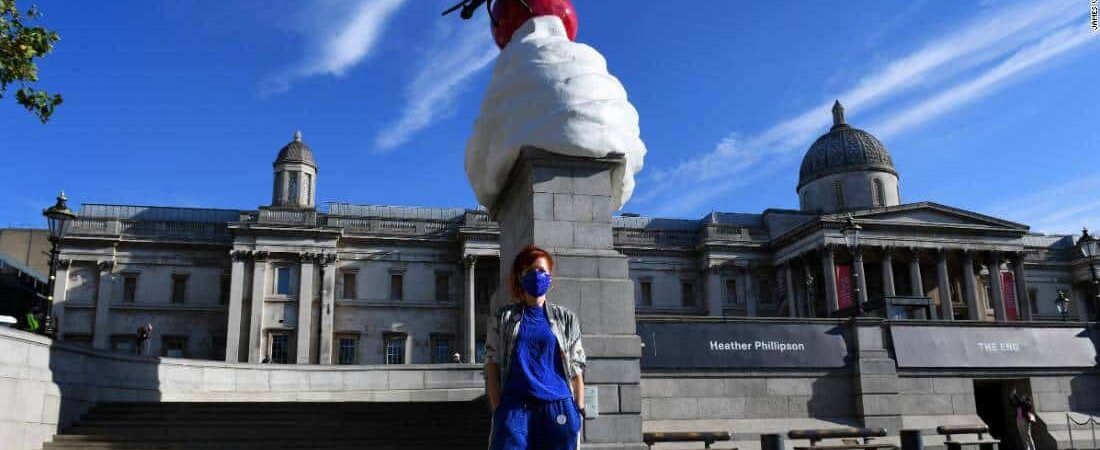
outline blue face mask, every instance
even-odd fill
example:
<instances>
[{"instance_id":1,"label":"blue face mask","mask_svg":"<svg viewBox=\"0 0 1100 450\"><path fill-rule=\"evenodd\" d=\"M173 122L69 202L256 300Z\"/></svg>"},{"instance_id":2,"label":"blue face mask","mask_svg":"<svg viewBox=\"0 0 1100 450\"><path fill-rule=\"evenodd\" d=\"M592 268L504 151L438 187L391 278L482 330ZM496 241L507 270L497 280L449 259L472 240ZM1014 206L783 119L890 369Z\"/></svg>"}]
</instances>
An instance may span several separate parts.
<instances>
[{"instance_id":1,"label":"blue face mask","mask_svg":"<svg viewBox=\"0 0 1100 450\"><path fill-rule=\"evenodd\" d=\"M521 285L526 293L534 297L540 297L544 295L549 291L552 281L552 276L548 273L540 269L527 271L520 279Z\"/></svg>"}]
</instances>

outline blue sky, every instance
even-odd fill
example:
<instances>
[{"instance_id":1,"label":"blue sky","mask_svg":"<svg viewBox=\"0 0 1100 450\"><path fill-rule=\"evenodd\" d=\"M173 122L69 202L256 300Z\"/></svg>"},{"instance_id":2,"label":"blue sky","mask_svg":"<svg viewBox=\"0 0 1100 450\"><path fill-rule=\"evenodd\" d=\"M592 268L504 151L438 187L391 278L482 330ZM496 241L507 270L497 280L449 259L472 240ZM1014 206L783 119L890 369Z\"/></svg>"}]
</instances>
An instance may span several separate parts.
<instances>
[{"instance_id":1,"label":"blue sky","mask_svg":"<svg viewBox=\"0 0 1100 450\"><path fill-rule=\"evenodd\" d=\"M581 15L580 40L602 51L639 110L649 153L634 196L624 211L695 219L710 211L759 212L768 207L797 208L795 188L801 154L832 123L828 108L835 98L846 104L849 123L876 134L888 147L901 174L903 202L934 201L1026 223L1039 231L1072 232L1087 224L1100 229L1100 36L1089 30L1087 0L766 2L718 1L684 2L574 0ZM38 0L44 24L59 31L63 39L40 67L42 88L62 92L65 102L48 125L41 125L7 98L0 100L0 128L6 184L0 195L0 226L45 226L39 212L64 188L73 201L252 209L270 201L271 160L299 127L319 161L318 200L390 205L477 206L463 170L463 152L496 54L484 20L466 22L438 14L455 0L151 1L74 2L66 0Z\"/></svg>"}]
</instances>

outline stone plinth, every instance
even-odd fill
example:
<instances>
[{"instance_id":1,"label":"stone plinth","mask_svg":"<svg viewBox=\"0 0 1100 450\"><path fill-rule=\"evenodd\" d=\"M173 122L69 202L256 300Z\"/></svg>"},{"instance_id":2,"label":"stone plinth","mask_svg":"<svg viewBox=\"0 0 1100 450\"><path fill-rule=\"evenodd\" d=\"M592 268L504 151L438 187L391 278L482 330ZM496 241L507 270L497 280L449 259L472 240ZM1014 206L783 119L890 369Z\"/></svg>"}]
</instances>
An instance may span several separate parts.
<instances>
[{"instance_id":1,"label":"stone plinth","mask_svg":"<svg viewBox=\"0 0 1100 450\"><path fill-rule=\"evenodd\" d=\"M493 306L494 311L511 300L507 285L512 259L526 245L537 245L552 253L555 259L554 284L548 296L549 300L574 310L580 320L588 362L585 378L586 385L598 387L599 417L586 421L583 432L585 448L645 449L641 442L640 359L640 340L636 334L632 283L628 280L628 258L614 250L612 240L612 169L623 163L622 157L590 158L562 156L533 148L525 148L522 152L510 175L507 185L490 214L500 224L501 288Z\"/></svg>"}]
</instances>

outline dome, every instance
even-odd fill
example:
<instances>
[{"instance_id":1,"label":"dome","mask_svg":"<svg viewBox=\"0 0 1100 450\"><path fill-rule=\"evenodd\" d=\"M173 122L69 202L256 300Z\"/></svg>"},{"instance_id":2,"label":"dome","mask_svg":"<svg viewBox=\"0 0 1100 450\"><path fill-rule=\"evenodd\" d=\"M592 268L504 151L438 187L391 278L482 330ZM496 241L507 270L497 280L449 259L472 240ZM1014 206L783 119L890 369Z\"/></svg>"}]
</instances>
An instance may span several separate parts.
<instances>
[{"instance_id":1,"label":"dome","mask_svg":"<svg viewBox=\"0 0 1100 450\"><path fill-rule=\"evenodd\" d=\"M316 169L317 167L312 151L302 140L302 133L297 130L293 140L281 149L276 160L273 164L275 166L286 163L300 163L308 165Z\"/></svg>"},{"instance_id":2,"label":"dome","mask_svg":"<svg viewBox=\"0 0 1100 450\"><path fill-rule=\"evenodd\" d=\"M833 107L834 124L830 131L817 139L812 145L804 157L800 172L799 188L812 181L832 174L857 171L879 171L897 175L891 156L882 142L866 131L851 127L845 123L843 106L837 101Z\"/></svg>"}]
</instances>

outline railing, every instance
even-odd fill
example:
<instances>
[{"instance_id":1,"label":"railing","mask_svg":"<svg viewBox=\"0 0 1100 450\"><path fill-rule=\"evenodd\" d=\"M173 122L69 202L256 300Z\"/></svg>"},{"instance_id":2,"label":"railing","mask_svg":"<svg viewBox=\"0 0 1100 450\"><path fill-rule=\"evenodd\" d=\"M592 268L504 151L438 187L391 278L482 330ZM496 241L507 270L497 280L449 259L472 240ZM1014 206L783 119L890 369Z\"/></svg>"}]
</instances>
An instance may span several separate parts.
<instances>
[{"instance_id":1,"label":"railing","mask_svg":"<svg viewBox=\"0 0 1100 450\"><path fill-rule=\"evenodd\" d=\"M199 240L213 240L218 241L230 239L231 235L224 223L186 222L140 220L125 220L105 218L77 218L69 230L70 236L99 236Z\"/></svg>"},{"instance_id":2,"label":"railing","mask_svg":"<svg viewBox=\"0 0 1100 450\"><path fill-rule=\"evenodd\" d=\"M664 246L687 247L694 247L699 239L695 231L677 230L651 229L619 228L613 229L613 237L615 245L624 246Z\"/></svg>"},{"instance_id":3,"label":"railing","mask_svg":"<svg viewBox=\"0 0 1100 450\"><path fill-rule=\"evenodd\" d=\"M711 445L719 441L728 441L732 439L732 433L724 430L719 432L649 432L643 433L643 441L651 450L656 443L667 442L702 442L707 449L711 448Z\"/></svg>"},{"instance_id":4,"label":"railing","mask_svg":"<svg viewBox=\"0 0 1100 450\"><path fill-rule=\"evenodd\" d=\"M456 232L459 225L457 221L442 221L369 217L328 216L326 222L328 226L342 228L349 233L387 236L433 238L447 237Z\"/></svg>"},{"instance_id":5,"label":"railing","mask_svg":"<svg viewBox=\"0 0 1100 450\"><path fill-rule=\"evenodd\" d=\"M317 226L317 215L316 211L310 210L294 210L272 209L260 209L257 222L263 224L298 225Z\"/></svg>"},{"instance_id":6,"label":"railing","mask_svg":"<svg viewBox=\"0 0 1100 450\"><path fill-rule=\"evenodd\" d=\"M1091 433L1091 445L1086 448L1093 449L1097 449L1097 440L1096 431L1097 425L1100 425L1100 421L1093 417L1089 417L1082 421L1078 422L1077 420L1073 419L1070 413L1066 413L1067 431L1070 443L1070 449L1075 450L1077 449L1073 436L1073 426L1089 426Z\"/></svg>"}]
</instances>

